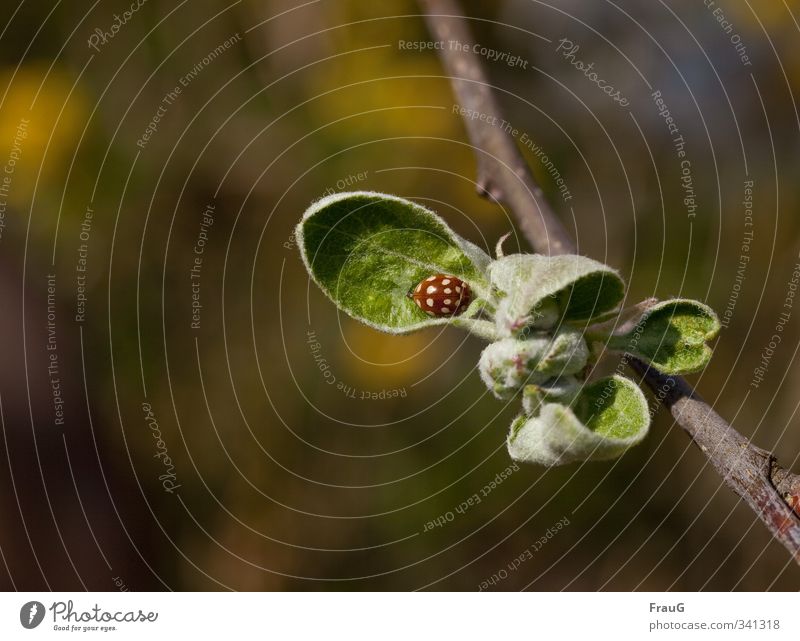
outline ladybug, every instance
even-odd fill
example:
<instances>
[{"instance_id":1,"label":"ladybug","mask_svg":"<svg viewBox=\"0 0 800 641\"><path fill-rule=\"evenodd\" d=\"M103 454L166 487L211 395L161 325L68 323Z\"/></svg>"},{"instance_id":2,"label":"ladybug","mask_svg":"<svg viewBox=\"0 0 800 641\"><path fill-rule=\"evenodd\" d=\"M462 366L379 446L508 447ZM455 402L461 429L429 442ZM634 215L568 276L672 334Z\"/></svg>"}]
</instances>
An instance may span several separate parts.
<instances>
[{"instance_id":1,"label":"ladybug","mask_svg":"<svg viewBox=\"0 0 800 641\"><path fill-rule=\"evenodd\" d=\"M471 291L469 285L460 279L452 275L442 274L436 274L423 279L408 295L421 310L431 316L440 317L447 317L459 315L465 311L471 300Z\"/></svg>"}]
</instances>

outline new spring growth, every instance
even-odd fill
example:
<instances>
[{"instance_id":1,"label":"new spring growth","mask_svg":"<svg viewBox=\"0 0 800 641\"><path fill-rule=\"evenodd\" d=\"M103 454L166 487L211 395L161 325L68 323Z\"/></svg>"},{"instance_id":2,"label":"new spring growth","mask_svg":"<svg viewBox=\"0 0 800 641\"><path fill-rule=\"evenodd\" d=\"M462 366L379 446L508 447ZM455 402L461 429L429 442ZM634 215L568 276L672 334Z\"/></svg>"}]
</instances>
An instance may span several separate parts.
<instances>
[{"instance_id":1,"label":"new spring growth","mask_svg":"<svg viewBox=\"0 0 800 641\"><path fill-rule=\"evenodd\" d=\"M332 194L311 204L295 231L303 262L313 280L340 310L380 331L399 335L442 324L460 327L490 342L479 356L479 374L492 395L506 402L519 398L522 412L511 423L506 444L513 460L552 466L578 461L615 458L644 438L651 422L647 402L638 384L620 374L596 379L588 376L598 358L607 353L630 354L671 375L702 370L711 358L709 343L721 328L715 312L702 303L690 299L650 300L622 311L626 283L613 268L578 254L550 257L532 254L503 255L501 238L493 257L456 233L436 214L415 202L371 191ZM424 281L439 287L447 279L435 275L449 275L468 285L472 296L468 306L449 306L447 315L431 315L408 295ZM431 292L437 301L453 293Z\"/></svg>"}]
</instances>

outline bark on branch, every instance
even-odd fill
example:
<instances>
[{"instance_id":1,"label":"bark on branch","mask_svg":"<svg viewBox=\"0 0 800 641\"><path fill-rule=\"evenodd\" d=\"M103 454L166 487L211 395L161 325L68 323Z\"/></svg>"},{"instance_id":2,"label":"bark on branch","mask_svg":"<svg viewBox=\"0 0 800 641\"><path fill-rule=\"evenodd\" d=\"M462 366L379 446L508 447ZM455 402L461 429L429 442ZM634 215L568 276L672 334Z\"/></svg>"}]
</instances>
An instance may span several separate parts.
<instances>
[{"instance_id":1,"label":"bark on branch","mask_svg":"<svg viewBox=\"0 0 800 641\"><path fill-rule=\"evenodd\" d=\"M476 150L479 193L508 206L520 229L535 251L544 254L576 253L575 243L545 198L511 135L497 124L504 119L480 60L472 51L473 39L457 0L420 0L430 33L435 40L447 42L453 40L467 46L440 48L439 53L456 95L470 140ZM779 466L772 454L755 446L723 420L693 389L682 377L664 375L639 360L628 357L628 363L644 380L706 456L728 486L750 506L770 531L790 552L796 562L800 562L800 477Z\"/></svg>"},{"instance_id":2,"label":"bark on branch","mask_svg":"<svg viewBox=\"0 0 800 641\"><path fill-rule=\"evenodd\" d=\"M481 195L506 204L511 212L526 239L537 239L537 251L550 254L564 254L575 253L575 243L562 224L554 225L550 221L558 220L531 173L514 139L502 131L499 124L503 119L492 89L478 60L471 50L471 36L456 4L449 2L423 2L428 26L435 40L447 42L451 40L464 44L469 43L470 47L451 48L446 46L440 51L443 65L450 78L462 112L470 140L476 151L478 191Z\"/></svg>"}]
</instances>

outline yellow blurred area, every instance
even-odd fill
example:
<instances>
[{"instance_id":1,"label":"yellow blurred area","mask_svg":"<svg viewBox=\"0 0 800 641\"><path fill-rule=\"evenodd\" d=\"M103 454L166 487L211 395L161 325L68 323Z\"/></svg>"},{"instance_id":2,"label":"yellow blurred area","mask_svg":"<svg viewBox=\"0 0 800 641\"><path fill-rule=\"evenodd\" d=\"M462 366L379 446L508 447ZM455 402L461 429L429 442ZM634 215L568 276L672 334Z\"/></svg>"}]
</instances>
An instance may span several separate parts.
<instances>
[{"instance_id":1,"label":"yellow blurred area","mask_svg":"<svg viewBox=\"0 0 800 641\"><path fill-rule=\"evenodd\" d=\"M1 75L0 84L3 92L0 107L0 160L7 175L12 177L6 201L13 206L22 207L30 202L39 175L39 195L61 193L45 189L49 182L59 176L78 142L87 112L87 102L81 88L74 86L75 79L65 70L32 64L15 69L6 68Z\"/></svg>"},{"instance_id":2,"label":"yellow blurred area","mask_svg":"<svg viewBox=\"0 0 800 641\"><path fill-rule=\"evenodd\" d=\"M736 19L746 30L760 30L758 23L759 20L767 30L774 34L773 29L786 26L787 21L793 19L786 12L791 12L796 19L800 18L800 0L761 0L757 3L735 2L721 6L721 11L729 11L731 19ZM754 13L758 20L754 20Z\"/></svg>"},{"instance_id":3,"label":"yellow blurred area","mask_svg":"<svg viewBox=\"0 0 800 641\"><path fill-rule=\"evenodd\" d=\"M335 45L336 58L312 68L309 96L334 89L322 99L311 102L315 119L320 123L346 118L337 128L343 136L375 137L397 135L436 136L458 136L457 123L445 111L410 109L404 107L426 105L449 107L452 102L452 95L446 79L441 79L442 69L436 56L431 53L420 53L410 57L398 55L398 38L426 36L413 30L420 26L413 20L403 24L409 31L397 29L397 23L390 20L370 19L368 7L343 4L338 21L345 26L331 30L330 36ZM398 13L413 12L413 3L392 3ZM353 115L382 109L364 119Z\"/></svg>"},{"instance_id":4,"label":"yellow blurred area","mask_svg":"<svg viewBox=\"0 0 800 641\"><path fill-rule=\"evenodd\" d=\"M420 332L406 336L396 336L384 334L359 323L349 322L343 325L343 341L339 346L341 362L347 367L347 374L353 383L368 388L380 386L387 387L407 385L428 373L435 364L433 361L447 345L440 345L435 349L429 349L431 342L437 339L436 332Z\"/></svg>"},{"instance_id":5,"label":"yellow blurred area","mask_svg":"<svg viewBox=\"0 0 800 641\"><path fill-rule=\"evenodd\" d=\"M313 96L332 90L323 100L315 100L309 105L314 119L321 124L343 119L335 128L340 134L351 141L354 134L366 138L409 135L422 136L454 137L458 135L457 121L450 117L448 108L453 102L445 80L427 79L419 76L438 76L442 73L434 57L402 60L393 52L385 53L379 50L369 55L352 59L354 64L336 64L333 69L329 66L319 69L315 75ZM418 106L435 107L426 109L409 108ZM363 118L357 114L367 114Z\"/></svg>"}]
</instances>

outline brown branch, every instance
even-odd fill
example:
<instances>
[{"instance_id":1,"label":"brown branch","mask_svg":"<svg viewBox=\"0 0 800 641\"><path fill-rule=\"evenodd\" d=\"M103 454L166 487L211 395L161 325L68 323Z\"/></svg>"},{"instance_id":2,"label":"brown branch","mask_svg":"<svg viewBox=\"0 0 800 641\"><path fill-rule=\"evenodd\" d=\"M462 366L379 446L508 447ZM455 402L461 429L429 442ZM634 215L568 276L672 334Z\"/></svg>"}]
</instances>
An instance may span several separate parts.
<instances>
[{"instance_id":1,"label":"brown branch","mask_svg":"<svg viewBox=\"0 0 800 641\"><path fill-rule=\"evenodd\" d=\"M483 69L471 50L472 41L468 28L455 3L448 1L423 1L428 27L435 40L443 42L442 62L450 78L461 108L470 140L475 149L477 158L477 186L481 195L507 204L524 236L528 239L536 239L538 252L550 254L567 254L576 252L574 240L561 224L552 224L557 218L531 174L527 165L513 138L502 130L503 116ZM467 47L449 47L450 41L470 45Z\"/></svg>"},{"instance_id":2,"label":"brown branch","mask_svg":"<svg viewBox=\"0 0 800 641\"><path fill-rule=\"evenodd\" d=\"M629 359L630 367L643 377L648 385L670 410L674 417L706 456L728 486L741 497L762 520L775 537L792 553L795 560L800 564L800 477L780 467L772 454L755 446L746 438L735 430L706 403L682 377L665 375L637 359Z\"/></svg>"},{"instance_id":3,"label":"brown branch","mask_svg":"<svg viewBox=\"0 0 800 641\"><path fill-rule=\"evenodd\" d=\"M429 30L434 39L445 43L439 50L442 62L451 80L471 142L476 149L479 192L509 207L525 237L536 251L543 254L575 253L577 247L559 219L547 202L511 135L502 125L502 115L480 60L472 51L473 42L465 19L456 0L420 0ZM639 360L628 357L628 363L644 380L705 455L729 487L749 505L770 531L791 553L795 561L800 563L800 477L778 466L774 455L753 445L720 417L692 388L682 377L664 375ZM457 42L462 46L450 46L449 40Z\"/></svg>"}]
</instances>

